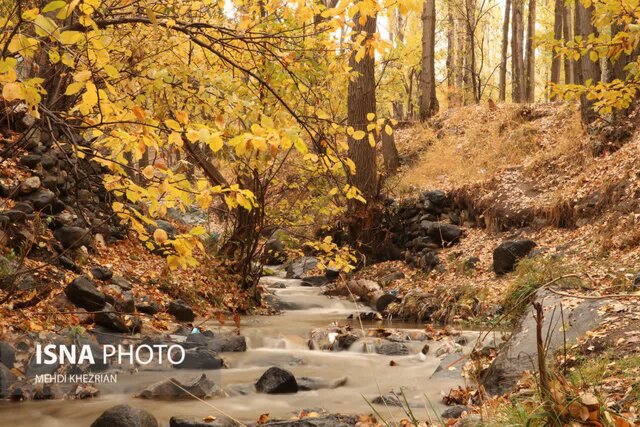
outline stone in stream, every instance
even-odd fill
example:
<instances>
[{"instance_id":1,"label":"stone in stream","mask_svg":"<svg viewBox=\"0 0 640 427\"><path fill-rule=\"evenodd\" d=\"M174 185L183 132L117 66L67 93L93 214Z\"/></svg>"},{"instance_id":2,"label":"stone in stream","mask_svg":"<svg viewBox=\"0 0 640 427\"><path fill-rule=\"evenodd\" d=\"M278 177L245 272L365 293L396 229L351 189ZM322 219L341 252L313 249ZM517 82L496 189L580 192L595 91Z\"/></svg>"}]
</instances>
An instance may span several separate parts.
<instances>
[{"instance_id":1,"label":"stone in stream","mask_svg":"<svg viewBox=\"0 0 640 427\"><path fill-rule=\"evenodd\" d=\"M193 322L195 319L195 315L192 308L181 299L177 299L169 303L168 310L169 314L173 315L178 321L185 322Z\"/></svg>"},{"instance_id":2,"label":"stone in stream","mask_svg":"<svg viewBox=\"0 0 640 427\"><path fill-rule=\"evenodd\" d=\"M292 373L279 367L271 367L262 375L255 385L256 389L259 393L277 394L294 393L298 392L298 385L296 379Z\"/></svg>"},{"instance_id":3,"label":"stone in stream","mask_svg":"<svg viewBox=\"0 0 640 427\"><path fill-rule=\"evenodd\" d=\"M201 347L205 347L215 352L243 352L247 350L246 339L244 336L227 334L225 335L221 334L210 336L204 333L195 333L187 335L187 338L183 346L187 347L191 345L195 347L199 346Z\"/></svg>"},{"instance_id":4,"label":"stone in stream","mask_svg":"<svg viewBox=\"0 0 640 427\"><path fill-rule=\"evenodd\" d=\"M323 389L334 389L346 385L348 379L346 376L337 379L333 381L328 382L320 378L303 377L296 379L298 386L298 391L309 391Z\"/></svg>"},{"instance_id":5,"label":"stone in stream","mask_svg":"<svg viewBox=\"0 0 640 427\"><path fill-rule=\"evenodd\" d=\"M0 341L0 362L9 369L13 368L15 361L15 355L16 353L14 348L9 343L4 341Z\"/></svg>"},{"instance_id":6,"label":"stone in stream","mask_svg":"<svg viewBox=\"0 0 640 427\"><path fill-rule=\"evenodd\" d=\"M211 421L204 421L203 419L190 417L176 416L171 417L169 423L169 427L233 427L239 425L234 421L226 416L220 415L216 415L215 420Z\"/></svg>"},{"instance_id":7,"label":"stone in stream","mask_svg":"<svg viewBox=\"0 0 640 427\"><path fill-rule=\"evenodd\" d=\"M221 393L220 388L203 373L199 378L195 378L189 381L183 382L174 378L170 378L153 384L138 394L138 397L149 399L177 400L182 399L193 399L193 396L203 399L212 397Z\"/></svg>"},{"instance_id":8,"label":"stone in stream","mask_svg":"<svg viewBox=\"0 0 640 427\"><path fill-rule=\"evenodd\" d=\"M329 281L325 276L308 276L303 279L302 280L301 285L304 286L312 286L310 287L318 286L322 286L330 282Z\"/></svg>"},{"instance_id":9,"label":"stone in stream","mask_svg":"<svg viewBox=\"0 0 640 427\"><path fill-rule=\"evenodd\" d=\"M376 346L376 353L384 355L408 355L410 352L408 347L404 344L399 342L384 341Z\"/></svg>"},{"instance_id":10,"label":"stone in stream","mask_svg":"<svg viewBox=\"0 0 640 427\"><path fill-rule=\"evenodd\" d=\"M496 274L501 275L514 271L518 261L527 255L537 246L534 241L527 239L523 239L521 240L510 240L502 242L499 246L494 249L493 254L493 269Z\"/></svg>"},{"instance_id":11,"label":"stone in stream","mask_svg":"<svg viewBox=\"0 0 640 427\"><path fill-rule=\"evenodd\" d=\"M389 394L382 395L375 398L371 401L371 403L379 405L399 407L403 407L403 403L398 395L394 393L387 393Z\"/></svg>"},{"instance_id":12,"label":"stone in stream","mask_svg":"<svg viewBox=\"0 0 640 427\"><path fill-rule=\"evenodd\" d=\"M91 427L158 427L159 425L155 417L146 411L129 405L124 404L115 406L103 412L91 425Z\"/></svg>"},{"instance_id":13,"label":"stone in stream","mask_svg":"<svg viewBox=\"0 0 640 427\"><path fill-rule=\"evenodd\" d=\"M319 262L317 258L313 257L308 257L304 256L292 261L287 267L286 272L286 278L300 279L305 277L305 274L309 271L313 269L317 266Z\"/></svg>"},{"instance_id":14,"label":"stone in stream","mask_svg":"<svg viewBox=\"0 0 640 427\"><path fill-rule=\"evenodd\" d=\"M357 416L327 415L328 416L316 417L309 417L300 419L288 420L274 420L261 425L263 426L274 427L347 427L356 425L359 421Z\"/></svg>"},{"instance_id":15,"label":"stone in stream","mask_svg":"<svg viewBox=\"0 0 640 427\"><path fill-rule=\"evenodd\" d=\"M173 365L174 368L179 369L221 369L223 365L222 359L218 357L215 352L207 349L195 348L184 351L185 357L182 363Z\"/></svg>"},{"instance_id":16,"label":"stone in stream","mask_svg":"<svg viewBox=\"0 0 640 427\"><path fill-rule=\"evenodd\" d=\"M105 295L99 291L93 282L85 276L80 276L75 279L66 287L64 291L68 299L76 305L89 311L97 311L103 308L106 302Z\"/></svg>"}]
</instances>

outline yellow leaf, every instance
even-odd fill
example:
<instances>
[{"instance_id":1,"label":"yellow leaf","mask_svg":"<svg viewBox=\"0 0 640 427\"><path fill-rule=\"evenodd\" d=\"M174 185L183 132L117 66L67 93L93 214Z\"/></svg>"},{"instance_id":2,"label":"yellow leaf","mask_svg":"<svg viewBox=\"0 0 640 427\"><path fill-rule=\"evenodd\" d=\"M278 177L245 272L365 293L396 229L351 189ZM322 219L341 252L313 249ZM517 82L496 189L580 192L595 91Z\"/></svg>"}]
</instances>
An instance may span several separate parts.
<instances>
[{"instance_id":1,"label":"yellow leaf","mask_svg":"<svg viewBox=\"0 0 640 427\"><path fill-rule=\"evenodd\" d=\"M146 117L144 109L139 106L136 105L132 107L132 111L136 117L137 119L142 121L145 120L145 116Z\"/></svg>"},{"instance_id":2,"label":"yellow leaf","mask_svg":"<svg viewBox=\"0 0 640 427\"><path fill-rule=\"evenodd\" d=\"M181 127L180 125L177 121L170 119L168 119L164 121L165 125L170 129L176 131L181 131Z\"/></svg>"},{"instance_id":3,"label":"yellow leaf","mask_svg":"<svg viewBox=\"0 0 640 427\"><path fill-rule=\"evenodd\" d=\"M154 175L154 168L152 165L148 165L142 170L142 174L145 178L150 179L152 179Z\"/></svg>"},{"instance_id":4,"label":"yellow leaf","mask_svg":"<svg viewBox=\"0 0 640 427\"><path fill-rule=\"evenodd\" d=\"M393 130L391 126L387 124L386 126L385 124L385 133L390 136L393 134Z\"/></svg>"},{"instance_id":5,"label":"yellow leaf","mask_svg":"<svg viewBox=\"0 0 640 427\"><path fill-rule=\"evenodd\" d=\"M79 82L84 82L90 79L92 74L90 70L85 70L77 73L73 75L74 81Z\"/></svg>"},{"instance_id":6,"label":"yellow leaf","mask_svg":"<svg viewBox=\"0 0 640 427\"><path fill-rule=\"evenodd\" d=\"M374 114L376 113L368 113L367 115L367 119L368 121L372 121L374 120L376 115Z\"/></svg>"},{"instance_id":7,"label":"yellow leaf","mask_svg":"<svg viewBox=\"0 0 640 427\"><path fill-rule=\"evenodd\" d=\"M113 211L117 213L118 212L122 212L124 209L124 204L120 202L113 202L112 207Z\"/></svg>"},{"instance_id":8,"label":"yellow leaf","mask_svg":"<svg viewBox=\"0 0 640 427\"><path fill-rule=\"evenodd\" d=\"M210 148L213 152L216 152L220 150L223 146L223 142L222 138L218 135L214 135L208 140L208 144Z\"/></svg>"},{"instance_id":9,"label":"yellow leaf","mask_svg":"<svg viewBox=\"0 0 640 427\"><path fill-rule=\"evenodd\" d=\"M64 94L69 96L78 93L83 87L84 89L85 84L84 82L75 82L70 84L67 88Z\"/></svg>"},{"instance_id":10,"label":"yellow leaf","mask_svg":"<svg viewBox=\"0 0 640 427\"><path fill-rule=\"evenodd\" d=\"M24 90L22 84L17 82L13 82L5 84L3 88L2 93L3 98L7 101L12 101L18 99L24 99Z\"/></svg>"},{"instance_id":11,"label":"yellow leaf","mask_svg":"<svg viewBox=\"0 0 640 427\"><path fill-rule=\"evenodd\" d=\"M42 13L45 13L59 9L65 6L66 2L62 0L55 0L57 1L52 1L47 4L42 10Z\"/></svg>"},{"instance_id":12,"label":"yellow leaf","mask_svg":"<svg viewBox=\"0 0 640 427\"><path fill-rule=\"evenodd\" d=\"M351 135L354 140L359 140L363 139L366 135L367 134L363 131L359 130L357 131L356 131Z\"/></svg>"},{"instance_id":13,"label":"yellow leaf","mask_svg":"<svg viewBox=\"0 0 640 427\"><path fill-rule=\"evenodd\" d=\"M34 21L35 27L35 31L37 35L43 37L51 35L56 31L58 27L55 22L51 19L42 15L38 15Z\"/></svg>"},{"instance_id":14,"label":"yellow leaf","mask_svg":"<svg viewBox=\"0 0 640 427\"><path fill-rule=\"evenodd\" d=\"M168 240L168 237L167 232L160 228L158 228L154 231L153 236L154 239L158 244L162 244Z\"/></svg>"},{"instance_id":15,"label":"yellow leaf","mask_svg":"<svg viewBox=\"0 0 640 427\"><path fill-rule=\"evenodd\" d=\"M169 255L167 258L167 263L170 269L174 270L180 267L180 259L178 256L174 255Z\"/></svg>"},{"instance_id":16,"label":"yellow leaf","mask_svg":"<svg viewBox=\"0 0 640 427\"><path fill-rule=\"evenodd\" d=\"M376 146L376 142L373 133L369 133L368 136L368 140L371 147L375 147Z\"/></svg>"},{"instance_id":17,"label":"yellow leaf","mask_svg":"<svg viewBox=\"0 0 640 427\"><path fill-rule=\"evenodd\" d=\"M197 236L205 234L206 232L205 228L201 226L198 226L191 229L190 234Z\"/></svg>"},{"instance_id":18,"label":"yellow leaf","mask_svg":"<svg viewBox=\"0 0 640 427\"><path fill-rule=\"evenodd\" d=\"M83 33L76 31L62 31L64 32L60 33L59 40L61 43L66 45L75 44L79 42L79 41L83 39Z\"/></svg>"}]
</instances>

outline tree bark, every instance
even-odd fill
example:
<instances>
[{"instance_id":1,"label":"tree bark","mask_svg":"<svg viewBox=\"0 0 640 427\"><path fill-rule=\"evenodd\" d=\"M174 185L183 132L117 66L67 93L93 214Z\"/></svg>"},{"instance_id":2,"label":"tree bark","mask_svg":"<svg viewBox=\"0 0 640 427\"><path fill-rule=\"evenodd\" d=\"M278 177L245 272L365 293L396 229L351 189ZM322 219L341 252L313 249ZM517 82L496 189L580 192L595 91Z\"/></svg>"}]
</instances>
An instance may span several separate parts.
<instances>
[{"instance_id":1,"label":"tree bark","mask_svg":"<svg viewBox=\"0 0 640 427\"><path fill-rule=\"evenodd\" d=\"M382 144L382 150L384 163L387 173L392 174L396 172L400 165L399 154L395 143L394 132L390 135L385 131L386 126L391 126L390 122L386 120L385 126L382 130L382 134L381 138Z\"/></svg>"},{"instance_id":2,"label":"tree bark","mask_svg":"<svg viewBox=\"0 0 640 427\"><path fill-rule=\"evenodd\" d=\"M532 103L535 101L535 34L536 12L536 0L529 0L529 6L528 21L526 43L526 89L525 93L527 102Z\"/></svg>"},{"instance_id":3,"label":"tree bark","mask_svg":"<svg viewBox=\"0 0 640 427\"><path fill-rule=\"evenodd\" d=\"M449 5L447 17L447 56L446 60L447 76L447 103L448 108L451 108L455 90L455 65L454 67L456 45L455 47L455 31L453 14L450 6Z\"/></svg>"},{"instance_id":4,"label":"tree bark","mask_svg":"<svg viewBox=\"0 0 640 427\"><path fill-rule=\"evenodd\" d=\"M475 0L465 0L465 19L466 41L464 75L465 89L464 93L465 99L465 104L468 103L469 94L474 102L479 102L479 89L477 84L476 67L476 48L475 37L476 21L476 4Z\"/></svg>"},{"instance_id":5,"label":"tree bark","mask_svg":"<svg viewBox=\"0 0 640 427\"><path fill-rule=\"evenodd\" d=\"M523 54L523 37L524 33L523 20L523 0L513 0L512 7L512 36L511 40L512 60L512 101L518 103L525 101L525 74Z\"/></svg>"},{"instance_id":6,"label":"tree bark","mask_svg":"<svg viewBox=\"0 0 640 427\"><path fill-rule=\"evenodd\" d=\"M356 39L358 35L365 33L366 37L362 44L368 49L364 56L357 62L356 57L358 49L354 48L350 56L349 63L354 75L349 79L347 104L348 110L348 124L355 130L367 133L368 113L376 113L375 72L375 59L374 52L369 50L367 46L376 31L376 16L368 16L364 24L360 24L360 13L354 16L354 23L352 40ZM374 200L378 196L377 179L376 150L370 144L367 137L357 140L349 135L348 142L349 148L348 153L356 168L355 174L350 175L350 184L358 188L362 193L364 198L368 201Z\"/></svg>"},{"instance_id":7,"label":"tree bark","mask_svg":"<svg viewBox=\"0 0 640 427\"><path fill-rule=\"evenodd\" d=\"M594 8L592 4L588 9L579 0L575 2L575 36L581 36L585 41L590 34L598 34L592 22L593 12ZM601 72L599 61L595 62L591 60L588 54L581 56L577 63L576 84L586 85L587 83L594 84L600 80ZM594 100L588 100L584 94L581 98L581 118L584 124L590 123L597 117L597 113L593 110Z\"/></svg>"},{"instance_id":8,"label":"tree bark","mask_svg":"<svg viewBox=\"0 0 640 427\"><path fill-rule=\"evenodd\" d=\"M505 8L503 21L502 34L501 59L499 74L499 100L503 102L506 100L506 84L507 64L509 33L509 28L511 8L511 0L505 0Z\"/></svg>"},{"instance_id":9,"label":"tree bark","mask_svg":"<svg viewBox=\"0 0 640 427\"><path fill-rule=\"evenodd\" d=\"M572 20L571 18L572 14L570 6L565 4L563 11L563 36L566 43L573 40L572 24ZM565 84L573 84L575 80L575 72L574 70L575 64L573 60L567 56L564 61L564 78Z\"/></svg>"},{"instance_id":10,"label":"tree bark","mask_svg":"<svg viewBox=\"0 0 640 427\"><path fill-rule=\"evenodd\" d=\"M432 116L438 111L439 107L438 101L436 96L435 75L435 0L425 0L422 17L422 56L420 82L420 121L425 121Z\"/></svg>"},{"instance_id":11,"label":"tree bark","mask_svg":"<svg viewBox=\"0 0 640 427\"><path fill-rule=\"evenodd\" d=\"M555 0L554 13L554 42L558 43L562 38L564 11L564 0ZM552 53L551 71L550 82L556 85L560 83L561 59L557 54L553 48L551 53Z\"/></svg>"}]
</instances>

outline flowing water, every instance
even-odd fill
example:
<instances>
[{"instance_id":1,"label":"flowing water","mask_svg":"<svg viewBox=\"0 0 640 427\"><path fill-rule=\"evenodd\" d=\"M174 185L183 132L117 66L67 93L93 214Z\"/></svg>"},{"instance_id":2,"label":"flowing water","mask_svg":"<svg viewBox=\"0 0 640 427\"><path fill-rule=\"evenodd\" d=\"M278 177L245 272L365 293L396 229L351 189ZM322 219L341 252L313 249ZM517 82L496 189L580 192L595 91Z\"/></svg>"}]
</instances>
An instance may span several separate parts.
<instances>
[{"instance_id":1,"label":"flowing water","mask_svg":"<svg viewBox=\"0 0 640 427\"><path fill-rule=\"evenodd\" d=\"M241 333L247 337L248 350L244 353L226 353L222 355L229 369L207 371L207 375L228 391L228 396L210 399L205 403L198 401L163 401L139 399L132 397L146 386L171 376L180 379L198 376L203 371L142 370L134 374L120 373L116 384L97 385L101 392L99 397L85 401L58 400L0 404L0 426L33 426L62 427L87 426L105 410L117 404L128 403L149 411L159 420L161 426L167 426L169 418L174 415L201 417L219 414L214 407L241 421L254 423L261 414L269 413L271 418L289 418L302 409L323 408L333 413L362 414L373 412L368 402L377 396L402 388L416 415L421 418L442 410L441 397L451 388L464 383L463 379L453 375L430 378L443 359L434 355L439 343L429 341L431 349L426 356L419 352L424 343L413 346L414 354L402 356L387 356L362 352L363 344L356 342L349 351L340 352L309 350L308 342L311 330L337 324L344 325L351 323L354 328L361 328L360 321L345 319L360 308L352 301L321 296L319 288L302 286L299 280L265 277L262 281L267 284L277 281L285 283L285 288L271 290L287 309L280 316L248 316L241 320ZM320 378L329 382L347 376L346 385L333 389L323 389L284 395L249 394L243 395L237 390L247 390L269 366L278 366L290 370L298 378L302 376ZM385 419L398 421L405 414L401 408L374 405ZM420 329L420 324L385 323L385 327ZM463 351L468 351L475 341L476 333L467 331L468 342ZM382 326L378 323L363 323L364 328ZM220 326L213 322L209 327L215 332Z\"/></svg>"}]
</instances>

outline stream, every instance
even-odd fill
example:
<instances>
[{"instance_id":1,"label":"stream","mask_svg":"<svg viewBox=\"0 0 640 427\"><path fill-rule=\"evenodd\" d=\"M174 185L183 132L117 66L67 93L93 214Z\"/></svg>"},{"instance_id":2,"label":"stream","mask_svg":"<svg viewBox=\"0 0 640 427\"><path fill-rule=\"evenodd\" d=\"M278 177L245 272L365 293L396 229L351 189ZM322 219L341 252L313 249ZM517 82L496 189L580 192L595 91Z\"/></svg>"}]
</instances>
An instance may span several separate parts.
<instances>
[{"instance_id":1,"label":"stream","mask_svg":"<svg viewBox=\"0 0 640 427\"><path fill-rule=\"evenodd\" d=\"M0 403L0 425L16 427L23 426L88 426L105 410L117 404L126 403L145 409L154 415L162 426L167 426L172 415L202 417L219 414L214 407L243 422L255 422L261 414L269 413L271 418L290 418L303 409L323 408L331 413L354 414L368 414L373 412L368 402L376 397L402 388L417 417L422 419L441 413L444 408L440 399L452 388L465 383L459 372L462 363L458 364L458 372L447 363L439 375L431 377L446 356L458 358L470 351L478 336L478 332L464 331L461 345L455 344L458 353L436 356L437 350L447 340L409 342L410 354L390 356L365 352L362 339L352 344L348 351L309 350L309 343L311 330L336 325L351 325L354 329L389 328L423 330L420 324L395 322L361 322L346 317L361 310L369 311L349 300L324 296L319 287L303 286L300 280L264 276L261 281L286 308L280 316L247 316L242 318L240 331L247 339L247 352L222 354L228 369L206 371L207 375L226 391L227 396L207 400L208 405L197 400L175 401L146 400L132 397L148 385L171 376L179 379L199 376L203 371L169 370L140 370L135 373L119 372L117 384L97 384L101 394L96 398L85 400L56 400ZM271 366L278 366L292 372L297 377L312 377L331 382L347 376L346 384L339 387L277 395L251 393L241 394ZM398 421L406 416L401 408L382 405L373 405L385 419ZM231 326L221 327L215 320L206 325L212 331L231 330ZM420 352L426 343L431 347L426 355ZM277 282L285 284L280 288L269 287Z\"/></svg>"}]
</instances>

